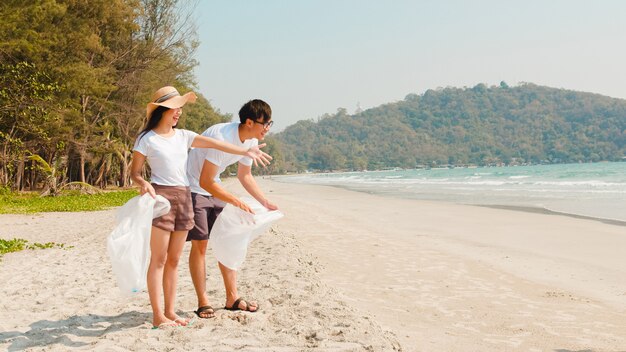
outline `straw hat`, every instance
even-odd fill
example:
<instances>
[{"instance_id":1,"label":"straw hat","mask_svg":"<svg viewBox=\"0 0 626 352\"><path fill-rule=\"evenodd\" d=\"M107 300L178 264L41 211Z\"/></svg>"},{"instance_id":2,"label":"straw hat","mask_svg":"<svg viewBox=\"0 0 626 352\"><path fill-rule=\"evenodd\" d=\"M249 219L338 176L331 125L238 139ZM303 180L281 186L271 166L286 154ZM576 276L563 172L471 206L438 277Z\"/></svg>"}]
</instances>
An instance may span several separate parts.
<instances>
[{"instance_id":1,"label":"straw hat","mask_svg":"<svg viewBox=\"0 0 626 352\"><path fill-rule=\"evenodd\" d=\"M195 102L197 98L194 92L189 92L181 96L177 89L173 87L169 86L165 86L156 91L153 95L150 103L148 103L146 111L146 116L149 118L152 112L159 106L163 106L169 108L179 108L183 106L188 102Z\"/></svg>"}]
</instances>

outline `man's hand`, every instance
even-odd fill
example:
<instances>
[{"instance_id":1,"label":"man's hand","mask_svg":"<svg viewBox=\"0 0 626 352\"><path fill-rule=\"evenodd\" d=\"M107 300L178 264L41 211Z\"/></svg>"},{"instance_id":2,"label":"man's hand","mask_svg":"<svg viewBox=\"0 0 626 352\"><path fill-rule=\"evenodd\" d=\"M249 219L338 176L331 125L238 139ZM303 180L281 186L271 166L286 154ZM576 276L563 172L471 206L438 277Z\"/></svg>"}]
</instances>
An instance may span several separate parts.
<instances>
[{"instance_id":1,"label":"man's hand","mask_svg":"<svg viewBox=\"0 0 626 352\"><path fill-rule=\"evenodd\" d=\"M235 199L231 204L249 213L254 214L255 214L249 206L244 202L239 199Z\"/></svg>"},{"instance_id":2,"label":"man's hand","mask_svg":"<svg viewBox=\"0 0 626 352\"><path fill-rule=\"evenodd\" d=\"M262 205L266 208L271 211L276 210L278 210L278 206L270 202L269 200L265 199L262 203Z\"/></svg>"},{"instance_id":3,"label":"man's hand","mask_svg":"<svg viewBox=\"0 0 626 352\"><path fill-rule=\"evenodd\" d=\"M265 167L266 166L270 164L270 162L273 158L268 154L259 149L266 146L265 142L264 144L258 145L259 146L254 146L248 149L245 155L246 156L252 159L256 167L260 164Z\"/></svg>"}]
</instances>

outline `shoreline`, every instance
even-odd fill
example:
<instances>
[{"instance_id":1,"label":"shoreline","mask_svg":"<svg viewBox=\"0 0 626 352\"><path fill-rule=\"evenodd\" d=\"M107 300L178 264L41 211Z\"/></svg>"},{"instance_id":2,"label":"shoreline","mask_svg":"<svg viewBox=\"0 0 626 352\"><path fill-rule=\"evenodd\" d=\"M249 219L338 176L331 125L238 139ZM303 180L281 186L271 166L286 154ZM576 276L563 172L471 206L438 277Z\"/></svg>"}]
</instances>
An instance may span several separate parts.
<instances>
[{"instance_id":1,"label":"shoreline","mask_svg":"<svg viewBox=\"0 0 626 352\"><path fill-rule=\"evenodd\" d=\"M551 210L546 208L527 206L505 205L493 205L471 204L466 204L464 205L473 206L485 207L490 208L508 210L547 215L553 215L570 217L575 219L579 219L595 221L611 225L622 226L626 226L626 221L617 219L612 219L576 214L563 212Z\"/></svg>"},{"instance_id":2,"label":"shoreline","mask_svg":"<svg viewBox=\"0 0 626 352\"><path fill-rule=\"evenodd\" d=\"M464 205L516 211L540 214L565 216L573 218L591 220L613 225L622 226L626 226L626 220L579 214L553 210L543 207L528 205L492 204L468 203L461 201L421 198L417 196L406 196L396 193L376 193L364 190L359 190L343 185L327 184L305 183L296 183L281 181L279 177L272 178L268 178L275 182L299 185L308 185L326 187L332 187L349 191L398 199L403 199L430 202L438 202L450 204ZM280 177L289 177L281 175Z\"/></svg>"}]
</instances>

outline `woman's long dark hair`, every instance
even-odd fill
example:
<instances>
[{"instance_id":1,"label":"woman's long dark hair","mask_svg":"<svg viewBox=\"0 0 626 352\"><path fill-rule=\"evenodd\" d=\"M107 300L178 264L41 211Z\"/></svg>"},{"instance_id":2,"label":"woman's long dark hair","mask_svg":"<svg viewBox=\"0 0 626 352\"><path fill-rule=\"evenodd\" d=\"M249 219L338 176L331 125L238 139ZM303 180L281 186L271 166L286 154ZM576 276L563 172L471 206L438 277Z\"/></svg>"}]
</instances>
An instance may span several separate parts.
<instances>
[{"instance_id":1,"label":"woman's long dark hair","mask_svg":"<svg viewBox=\"0 0 626 352\"><path fill-rule=\"evenodd\" d=\"M149 119L145 127L139 134L139 139L140 139L147 133L158 125L162 118L164 113L169 110L169 108L162 106L158 106L151 114Z\"/></svg>"}]
</instances>

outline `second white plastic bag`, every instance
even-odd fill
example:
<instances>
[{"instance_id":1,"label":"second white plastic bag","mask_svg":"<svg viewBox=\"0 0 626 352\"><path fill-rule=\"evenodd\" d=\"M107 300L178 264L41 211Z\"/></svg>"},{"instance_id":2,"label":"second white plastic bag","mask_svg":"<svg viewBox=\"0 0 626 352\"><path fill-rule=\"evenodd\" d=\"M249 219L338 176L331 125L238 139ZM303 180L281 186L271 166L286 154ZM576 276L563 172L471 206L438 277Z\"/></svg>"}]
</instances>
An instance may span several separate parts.
<instances>
[{"instance_id":1,"label":"second white plastic bag","mask_svg":"<svg viewBox=\"0 0 626 352\"><path fill-rule=\"evenodd\" d=\"M253 215L229 204L224 209L218 217L213 226L210 235L210 242L211 248L217 260L225 266L233 270L237 270L244 261L247 253L248 245L255 239L269 229L272 223L284 216L282 212L278 211L269 211L257 201L249 197L242 197L242 200L256 213Z\"/></svg>"},{"instance_id":2,"label":"second white plastic bag","mask_svg":"<svg viewBox=\"0 0 626 352\"><path fill-rule=\"evenodd\" d=\"M165 214L170 211L170 204L168 200L158 194L155 200L147 193L142 196L136 196L119 208L116 214L116 226L107 239L107 250L118 285L122 292L128 294L142 291L146 286L146 278L150 255L150 240L152 219Z\"/></svg>"}]
</instances>

